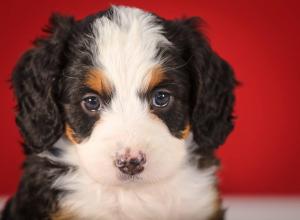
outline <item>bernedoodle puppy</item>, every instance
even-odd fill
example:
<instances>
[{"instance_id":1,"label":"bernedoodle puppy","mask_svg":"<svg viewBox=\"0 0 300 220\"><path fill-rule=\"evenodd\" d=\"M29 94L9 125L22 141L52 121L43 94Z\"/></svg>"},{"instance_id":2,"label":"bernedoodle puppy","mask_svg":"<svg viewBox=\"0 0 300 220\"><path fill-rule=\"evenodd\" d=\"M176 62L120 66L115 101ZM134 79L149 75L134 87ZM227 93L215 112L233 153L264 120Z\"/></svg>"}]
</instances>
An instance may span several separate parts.
<instances>
[{"instance_id":1,"label":"bernedoodle puppy","mask_svg":"<svg viewBox=\"0 0 300 220\"><path fill-rule=\"evenodd\" d=\"M237 84L231 66L213 51L201 30L202 21L195 17L176 20L168 20L136 8L113 6L107 10L97 13L80 20L55 14L51 17L46 36L36 40L33 47L23 55L13 72L12 82L17 102L17 114L16 121L24 140L23 146L26 157L23 168L23 173L17 192L8 202L2 214L3 220L178 220L202 220L223 219L223 211L219 194L216 173L219 165L213 151L223 143L233 128L234 89Z\"/></svg>"}]
</instances>

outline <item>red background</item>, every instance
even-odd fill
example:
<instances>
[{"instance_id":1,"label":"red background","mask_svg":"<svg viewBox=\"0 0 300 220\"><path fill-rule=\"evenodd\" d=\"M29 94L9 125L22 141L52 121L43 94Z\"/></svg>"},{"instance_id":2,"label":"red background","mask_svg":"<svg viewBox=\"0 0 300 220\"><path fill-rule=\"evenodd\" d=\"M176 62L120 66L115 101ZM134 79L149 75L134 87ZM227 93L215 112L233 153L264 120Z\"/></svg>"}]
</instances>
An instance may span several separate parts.
<instances>
[{"instance_id":1,"label":"red background","mask_svg":"<svg viewBox=\"0 0 300 220\"><path fill-rule=\"evenodd\" d=\"M299 21L300 7L296 2L288 1L185 1L178 2L172 1L110 1L75 0L69 1L55 0L31 1L2 0L0 12L0 96L1 100L0 117L0 194L10 194L15 191L19 177L22 158L21 149L19 145L20 138L14 122L13 97L7 81L10 77L11 70L23 51L30 47L30 43L36 36L41 34L41 28L45 25L50 14L55 11L81 18L106 7L111 3L129 5L146 9L167 18L186 16L201 16L208 22L207 32L213 46L218 53L229 61L235 69L237 77L243 84L237 91L236 113L238 117L235 130L226 143L218 152L222 160L221 186L224 193L249 194L300 194L300 88L300 77L299 62L300 40Z\"/></svg>"}]
</instances>

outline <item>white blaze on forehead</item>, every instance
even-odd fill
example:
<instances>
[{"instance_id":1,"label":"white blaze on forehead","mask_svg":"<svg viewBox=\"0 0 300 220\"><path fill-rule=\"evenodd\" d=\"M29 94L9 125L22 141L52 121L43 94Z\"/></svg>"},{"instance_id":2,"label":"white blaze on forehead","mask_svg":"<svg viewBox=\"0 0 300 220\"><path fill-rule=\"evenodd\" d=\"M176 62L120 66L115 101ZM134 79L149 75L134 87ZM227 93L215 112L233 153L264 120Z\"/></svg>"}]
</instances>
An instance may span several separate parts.
<instances>
[{"instance_id":1,"label":"white blaze on forehead","mask_svg":"<svg viewBox=\"0 0 300 220\"><path fill-rule=\"evenodd\" d=\"M155 17L151 14L135 8L123 7L112 7L112 18L102 17L96 20L93 25L96 47L94 51L94 66L101 68L116 90L117 95L125 95L127 96L138 91L146 79L151 69L163 62L161 58L157 57L159 45L170 45L170 42L162 35L163 28L155 22Z\"/></svg>"},{"instance_id":2,"label":"white blaze on forehead","mask_svg":"<svg viewBox=\"0 0 300 220\"><path fill-rule=\"evenodd\" d=\"M140 176L145 182L150 182L165 178L174 174L177 168L183 163L186 153L184 145L184 141L173 136L170 132L166 124L149 113L149 104L142 101L137 94L146 87L147 82L151 82L151 76L155 69L162 66L163 59L157 55L158 51L161 46L167 47L171 45L163 35L163 27L157 24L155 16L138 9L122 7L114 7L112 13L109 18L105 17L98 18L93 25L95 45L93 52L94 67L99 68L112 87L114 93L110 102L109 107L105 107L101 112L101 117L95 124L90 135L87 139L76 146L80 162L90 175L99 182L107 184L116 184L120 183L120 172L113 164L116 155L128 148L132 151L145 153L147 158L147 162Z\"/></svg>"}]
</instances>

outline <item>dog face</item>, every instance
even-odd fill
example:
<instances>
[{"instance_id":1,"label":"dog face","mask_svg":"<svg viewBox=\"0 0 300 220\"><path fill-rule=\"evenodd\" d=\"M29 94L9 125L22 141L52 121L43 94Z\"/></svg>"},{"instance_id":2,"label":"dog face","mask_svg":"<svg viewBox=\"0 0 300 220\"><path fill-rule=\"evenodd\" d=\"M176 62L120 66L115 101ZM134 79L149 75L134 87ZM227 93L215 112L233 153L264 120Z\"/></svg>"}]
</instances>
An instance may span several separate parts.
<instances>
[{"instance_id":1,"label":"dog face","mask_svg":"<svg viewBox=\"0 0 300 220\"><path fill-rule=\"evenodd\" d=\"M51 21L48 38L36 40L36 47L24 54L14 72L13 83L18 101L18 109L17 122L24 137L25 150L29 155L52 150L54 143L60 138L67 138L78 155L79 163L94 180L101 183L118 184L127 179L139 179L145 182L159 181L172 175L182 166L189 154L210 154L214 148L223 143L233 126L232 120L234 78L230 66L212 51L204 37L198 30L197 19L168 21L141 10L123 7L115 7L80 21L55 15ZM198 144L192 153L188 151L185 141L189 135Z\"/></svg>"}]
</instances>

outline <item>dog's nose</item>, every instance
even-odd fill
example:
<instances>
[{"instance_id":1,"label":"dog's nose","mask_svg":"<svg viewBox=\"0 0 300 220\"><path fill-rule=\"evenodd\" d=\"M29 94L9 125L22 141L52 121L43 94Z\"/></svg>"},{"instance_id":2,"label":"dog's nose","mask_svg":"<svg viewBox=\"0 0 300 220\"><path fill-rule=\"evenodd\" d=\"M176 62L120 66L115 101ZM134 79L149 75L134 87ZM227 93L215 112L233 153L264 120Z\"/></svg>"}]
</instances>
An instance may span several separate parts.
<instances>
[{"instance_id":1,"label":"dog's nose","mask_svg":"<svg viewBox=\"0 0 300 220\"><path fill-rule=\"evenodd\" d=\"M125 154L119 155L116 156L115 164L118 169L125 174L131 175L135 175L142 172L144 169L144 165L146 162L146 158L144 153L140 152L139 152L137 156L134 156L129 153L131 152L126 152Z\"/></svg>"}]
</instances>

